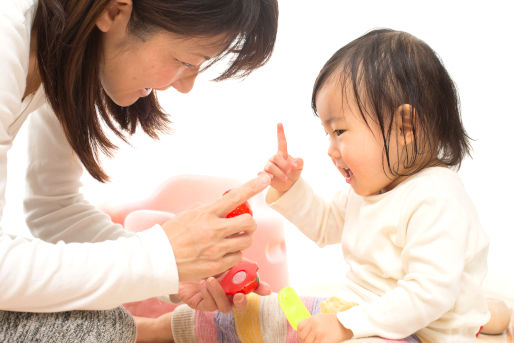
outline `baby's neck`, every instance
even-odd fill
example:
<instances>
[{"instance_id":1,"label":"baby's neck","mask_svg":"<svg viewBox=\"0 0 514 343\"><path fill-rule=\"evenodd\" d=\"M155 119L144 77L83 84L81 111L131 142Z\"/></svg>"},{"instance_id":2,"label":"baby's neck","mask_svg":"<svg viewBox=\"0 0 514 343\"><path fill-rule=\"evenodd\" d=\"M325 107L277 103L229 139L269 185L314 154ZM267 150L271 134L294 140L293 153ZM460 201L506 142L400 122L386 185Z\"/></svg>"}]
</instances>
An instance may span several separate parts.
<instances>
[{"instance_id":1,"label":"baby's neck","mask_svg":"<svg viewBox=\"0 0 514 343\"><path fill-rule=\"evenodd\" d=\"M400 175L398 176L388 185L384 189L380 190L378 194L382 194L387 192L393 189L401 183L410 177L418 173L427 168L434 167L449 167L436 158L434 158L427 162L416 166L412 166L411 168L400 171Z\"/></svg>"}]
</instances>

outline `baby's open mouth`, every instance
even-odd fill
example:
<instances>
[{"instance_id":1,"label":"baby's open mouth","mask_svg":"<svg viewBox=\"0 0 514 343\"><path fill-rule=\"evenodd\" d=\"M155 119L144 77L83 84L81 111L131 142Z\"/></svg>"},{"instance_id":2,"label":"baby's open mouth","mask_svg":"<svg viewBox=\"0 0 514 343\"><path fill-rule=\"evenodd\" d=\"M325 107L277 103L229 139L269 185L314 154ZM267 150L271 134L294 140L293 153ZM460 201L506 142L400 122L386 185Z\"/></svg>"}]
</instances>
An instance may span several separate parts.
<instances>
[{"instance_id":1,"label":"baby's open mouth","mask_svg":"<svg viewBox=\"0 0 514 343\"><path fill-rule=\"evenodd\" d=\"M347 183L349 183L351 180L353 175L352 171L348 168L343 168L343 173L345 177Z\"/></svg>"}]
</instances>

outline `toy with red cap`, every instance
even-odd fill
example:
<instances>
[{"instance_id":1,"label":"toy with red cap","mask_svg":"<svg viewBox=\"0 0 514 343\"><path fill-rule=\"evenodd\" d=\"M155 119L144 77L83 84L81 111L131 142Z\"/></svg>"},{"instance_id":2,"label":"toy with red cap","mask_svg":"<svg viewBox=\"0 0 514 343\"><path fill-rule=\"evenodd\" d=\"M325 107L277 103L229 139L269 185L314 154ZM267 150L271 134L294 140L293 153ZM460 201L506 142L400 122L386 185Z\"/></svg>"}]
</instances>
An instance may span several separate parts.
<instances>
[{"instance_id":1,"label":"toy with red cap","mask_svg":"<svg viewBox=\"0 0 514 343\"><path fill-rule=\"evenodd\" d=\"M220 282L221 285L227 295L234 295L237 293L242 293L247 294L256 289L259 285L258 267L256 263L246 260L242 260L235 266L230 269L225 275ZM235 208L235 209L226 215L226 219L247 213L253 215L252 211L247 201L244 202ZM230 189L223 193L223 196L230 191Z\"/></svg>"}]
</instances>

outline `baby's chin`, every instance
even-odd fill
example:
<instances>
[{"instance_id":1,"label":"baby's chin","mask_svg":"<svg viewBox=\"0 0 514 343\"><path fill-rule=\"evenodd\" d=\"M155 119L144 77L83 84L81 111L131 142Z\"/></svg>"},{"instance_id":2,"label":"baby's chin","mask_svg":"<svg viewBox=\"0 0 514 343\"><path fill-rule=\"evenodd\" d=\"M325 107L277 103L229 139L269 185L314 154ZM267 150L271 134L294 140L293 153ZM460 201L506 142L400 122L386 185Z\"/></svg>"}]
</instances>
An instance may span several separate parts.
<instances>
[{"instance_id":1,"label":"baby's chin","mask_svg":"<svg viewBox=\"0 0 514 343\"><path fill-rule=\"evenodd\" d=\"M384 193L384 191L382 190L374 190L364 189L352 185L351 187L356 194L362 197L365 197L377 195Z\"/></svg>"}]
</instances>

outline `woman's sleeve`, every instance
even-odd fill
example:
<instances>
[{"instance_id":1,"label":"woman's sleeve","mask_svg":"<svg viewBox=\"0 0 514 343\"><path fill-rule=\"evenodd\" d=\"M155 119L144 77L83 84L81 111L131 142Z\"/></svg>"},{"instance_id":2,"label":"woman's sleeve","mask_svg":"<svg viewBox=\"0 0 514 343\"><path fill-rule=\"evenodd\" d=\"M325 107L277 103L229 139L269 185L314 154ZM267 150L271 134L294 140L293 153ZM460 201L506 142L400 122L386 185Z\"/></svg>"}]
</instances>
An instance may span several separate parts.
<instances>
[{"instance_id":1,"label":"woman's sleeve","mask_svg":"<svg viewBox=\"0 0 514 343\"><path fill-rule=\"evenodd\" d=\"M47 312L74 310L96 310L113 308L127 302L140 300L159 295L178 293L178 273L172 249L162 228L158 225L137 234L125 234L119 226L113 225L107 217L86 203L78 193L80 167L62 136L51 111L47 107L33 118L30 142L29 191L26 203L29 215L29 222L35 234L43 239L32 239L0 234L0 309L14 311ZM91 240L97 243L73 243Z\"/></svg>"},{"instance_id":2,"label":"woman's sleeve","mask_svg":"<svg viewBox=\"0 0 514 343\"><path fill-rule=\"evenodd\" d=\"M31 115L29 126L27 185L26 195L24 203L27 223L34 236L49 242L95 242L115 239L119 237L128 237L134 234L123 229L121 225L113 223L107 215L84 199L80 191L81 183L80 179L83 172L83 166L69 145L60 124L49 105L44 105L38 112Z\"/></svg>"},{"instance_id":3,"label":"woman's sleeve","mask_svg":"<svg viewBox=\"0 0 514 343\"><path fill-rule=\"evenodd\" d=\"M52 121L51 112L48 108L41 110L40 115L32 114L36 122L33 126L30 148L29 187L26 204L30 223L35 234L45 239L17 237L0 231L0 309L14 311L47 312L88 309L109 309L126 302L139 300L158 295L176 293L178 289L178 274L172 249L162 228L157 226L138 234L128 235L118 226L112 225L107 217L86 203L78 193L80 170L80 165ZM0 208L3 208L6 179L7 154L16 129L24 118L17 117L20 112L28 66L28 33L25 26L23 14L1 3L0 8L0 74ZM73 241L89 241L102 241L95 243L65 243ZM9 228L12 233L16 228Z\"/></svg>"},{"instance_id":4,"label":"woman's sleeve","mask_svg":"<svg viewBox=\"0 0 514 343\"><path fill-rule=\"evenodd\" d=\"M116 240L93 243L50 243L37 239L31 239L0 234L0 310L31 312L51 312L75 310L99 310L113 308L122 304L164 294L173 294L178 292L178 275L174 261L173 253L164 233L158 225L132 237L123 237Z\"/></svg>"},{"instance_id":5,"label":"woman's sleeve","mask_svg":"<svg viewBox=\"0 0 514 343\"><path fill-rule=\"evenodd\" d=\"M310 239L321 247L331 244L336 244L341 242L343 228L347 202L347 193L337 192L330 201L326 201L315 194L311 187L301 177L288 191L278 198L273 193L274 189L270 188L266 197L266 200L270 206L285 217Z\"/></svg>"}]
</instances>

